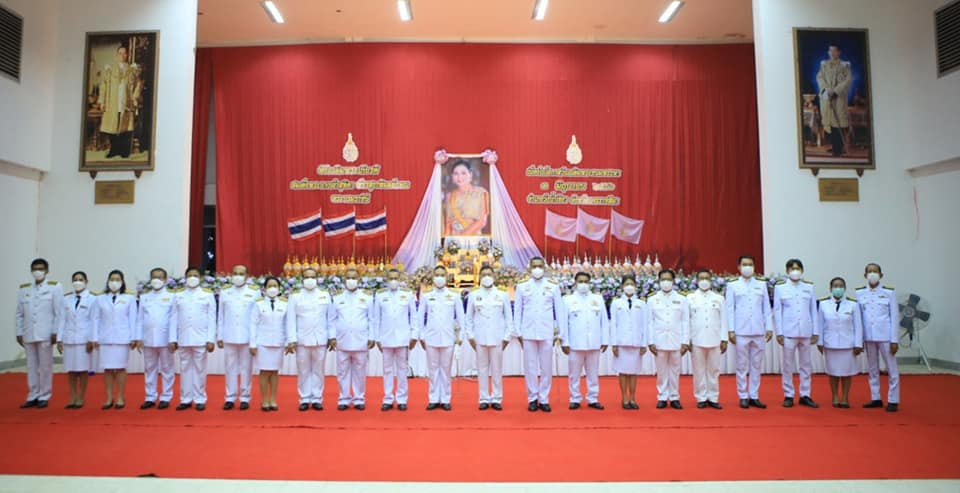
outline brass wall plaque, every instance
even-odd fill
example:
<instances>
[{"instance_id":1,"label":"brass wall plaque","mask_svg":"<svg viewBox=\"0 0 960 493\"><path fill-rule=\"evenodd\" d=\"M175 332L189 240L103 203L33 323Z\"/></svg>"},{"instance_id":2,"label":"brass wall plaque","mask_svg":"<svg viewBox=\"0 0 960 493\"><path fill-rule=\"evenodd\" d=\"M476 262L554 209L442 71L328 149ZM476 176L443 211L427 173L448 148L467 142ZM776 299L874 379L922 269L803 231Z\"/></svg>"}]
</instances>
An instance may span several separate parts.
<instances>
[{"instance_id":1,"label":"brass wall plaque","mask_svg":"<svg viewBox=\"0 0 960 493\"><path fill-rule=\"evenodd\" d=\"M122 181L95 181L95 204L134 204L135 180L124 180Z\"/></svg>"},{"instance_id":2,"label":"brass wall plaque","mask_svg":"<svg viewBox=\"0 0 960 493\"><path fill-rule=\"evenodd\" d=\"M859 202L859 180L856 178L818 178L819 192L819 198L821 202Z\"/></svg>"}]
</instances>

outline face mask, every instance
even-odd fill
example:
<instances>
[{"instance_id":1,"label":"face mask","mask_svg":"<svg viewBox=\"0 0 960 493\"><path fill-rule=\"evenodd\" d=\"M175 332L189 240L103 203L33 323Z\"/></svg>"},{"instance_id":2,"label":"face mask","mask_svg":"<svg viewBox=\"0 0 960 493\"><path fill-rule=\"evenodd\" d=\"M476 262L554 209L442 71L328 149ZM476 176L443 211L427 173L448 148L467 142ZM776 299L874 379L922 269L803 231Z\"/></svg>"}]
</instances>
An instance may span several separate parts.
<instances>
[{"instance_id":1,"label":"face mask","mask_svg":"<svg viewBox=\"0 0 960 493\"><path fill-rule=\"evenodd\" d=\"M108 287L111 292L116 292L120 290L122 286L122 282L118 281L109 281L108 283Z\"/></svg>"},{"instance_id":2,"label":"face mask","mask_svg":"<svg viewBox=\"0 0 960 493\"><path fill-rule=\"evenodd\" d=\"M246 282L246 277L244 276L238 275L234 275L231 279L232 284L236 287L240 287L244 285Z\"/></svg>"},{"instance_id":3,"label":"face mask","mask_svg":"<svg viewBox=\"0 0 960 493\"><path fill-rule=\"evenodd\" d=\"M86 282L82 281L75 281L72 283L73 287L76 292L79 292L83 291L86 287Z\"/></svg>"},{"instance_id":4,"label":"face mask","mask_svg":"<svg viewBox=\"0 0 960 493\"><path fill-rule=\"evenodd\" d=\"M45 271L39 270L35 270L31 272L33 276L36 281L42 281L45 277Z\"/></svg>"},{"instance_id":5,"label":"face mask","mask_svg":"<svg viewBox=\"0 0 960 493\"><path fill-rule=\"evenodd\" d=\"M437 288L441 288L445 286L446 286L446 277L444 276L435 276L433 279L434 283Z\"/></svg>"},{"instance_id":6,"label":"face mask","mask_svg":"<svg viewBox=\"0 0 960 493\"><path fill-rule=\"evenodd\" d=\"M539 267L534 267L536 268L531 269L531 276L535 279L541 279L544 275L544 269Z\"/></svg>"},{"instance_id":7,"label":"face mask","mask_svg":"<svg viewBox=\"0 0 960 493\"><path fill-rule=\"evenodd\" d=\"M741 275L746 278L752 277L754 273L754 267L751 265L744 265L740 267L740 269Z\"/></svg>"},{"instance_id":8,"label":"face mask","mask_svg":"<svg viewBox=\"0 0 960 493\"><path fill-rule=\"evenodd\" d=\"M661 280L660 283L660 287L661 291L666 292L668 292L672 290L673 285L673 281L671 280Z\"/></svg>"},{"instance_id":9,"label":"face mask","mask_svg":"<svg viewBox=\"0 0 960 493\"><path fill-rule=\"evenodd\" d=\"M698 288L704 291L708 290L712 287L712 283L710 280L700 279L702 280L698 280Z\"/></svg>"},{"instance_id":10,"label":"face mask","mask_svg":"<svg viewBox=\"0 0 960 493\"><path fill-rule=\"evenodd\" d=\"M358 285L358 280L356 279L347 279L345 282L345 286L347 290L352 291L357 289Z\"/></svg>"},{"instance_id":11,"label":"face mask","mask_svg":"<svg viewBox=\"0 0 960 493\"><path fill-rule=\"evenodd\" d=\"M874 272L869 272L866 276L867 281L872 285L874 285L878 284L880 279L880 275L878 273Z\"/></svg>"},{"instance_id":12,"label":"face mask","mask_svg":"<svg viewBox=\"0 0 960 493\"><path fill-rule=\"evenodd\" d=\"M303 287L308 290L312 290L316 288L317 286L317 279L315 278L305 278L303 281Z\"/></svg>"},{"instance_id":13,"label":"face mask","mask_svg":"<svg viewBox=\"0 0 960 493\"><path fill-rule=\"evenodd\" d=\"M389 289L394 291L398 289L399 287L399 281L397 280L388 280L387 284Z\"/></svg>"},{"instance_id":14,"label":"face mask","mask_svg":"<svg viewBox=\"0 0 960 493\"><path fill-rule=\"evenodd\" d=\"M587 283L577 283L576 285L576 289L578 293L583 294L588 294L590 291L590 285Z\"/></svg>"},{"instance_id":15,"label":"face mask","mask_svg":"<svg viewBox=\"0 0 960 493\"><path fill-rule=\"evenodd\" d=\"M481 284L483 287L490 288L494 283L494 278L490 276L485 276L481 278Z\"/></svg>"},{"instance_id":16,"label":"face mask","mask_svg":"<svg viewBox=\"0 0 960 493\"><path fill-rule=\"evenodd\" d=\"M153 278L150 280L150 284L151 288L155 290L159 290L163 288L165 284L164 280L157 278Z\"/></svg>"},{"instance_id":17,"label":"face mask","mask_svg":"<svg viewBox=\"0 0 960 493\"><path fill-rule=\"evenodd\" d=\"M791 281L798 281L801 279L802 275L802 271L795 269L790 271L788 275Z\"/></svg>"},{"instance_id":18,"label":"face mask","mask_svg":"<svg viewBox=\"0 0 960 493\"><path fill-rule=\"evenodd\" d=\"M840 287L836 287L832 288L832 294L835 298L839 299L840 298L844 295L845 289L846 288Z\"/></svg>"},{"instance_id":19,"label":"face mask","mask_svg":"<svg viewBox=\"0 0 960 493\"><path fill-rule=\"evenodd\" d=\"M625 285L623 289L624 294L628 296L633 296L636 292L636 286L632 285Z\"/></svg>"},{"instance_id":20,"label":"face mask","mask_svg":"<svg viewBox=\"0 0 960 493\"><path fill-rule=\"evenodd\" d=\"M277 297L279 294L279 288L275 287L270 287L266 289L266 293L268 297L273 298Z\"/></svg>"},{"instance_id":21,"label":"face mask","mask_svg":"<svg viewBox=\"0 0 960 493\"><path fill-rule=\"evenodd\" d=\"M192 277L187 277L185 285L190 288L195 288L199 286L200 282L199 278L194 276L190 276Z\"/></svg>"}]
</instances>

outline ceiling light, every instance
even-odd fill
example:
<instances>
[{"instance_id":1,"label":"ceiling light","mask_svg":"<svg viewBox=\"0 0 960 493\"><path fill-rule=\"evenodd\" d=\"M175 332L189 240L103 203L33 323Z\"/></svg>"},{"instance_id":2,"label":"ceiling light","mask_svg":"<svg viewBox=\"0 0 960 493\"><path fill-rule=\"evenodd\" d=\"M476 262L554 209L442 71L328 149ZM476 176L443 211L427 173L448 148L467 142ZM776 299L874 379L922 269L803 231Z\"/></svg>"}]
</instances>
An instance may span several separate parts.
<instances>
[{"instance_id":1,"label":"ceiling light","mask_svg":"<svg viewBox=\"0 0 960 493\"><path fill-rule=\"evenodd\" d=\"M277 7L273 1L268 0L262 2L262 6L275 23L284 23L284 19L282 15Z\"/></svg>"},{"instance_id":2,"label":"ceiling light","mask_svg":"<svg viewBox=\"0 0 960 493\"><path fill-rule=\"evenodd\" d=\"M535 20L540 21L544 20L549 2L549 0L536 0L532 17Z\"/></svg>"},{"instance_id":3,"label":"ceiling light","mask_svg":"<svg viewBox=\"0 0 960 493\"><path fill-rule=\"evenodd\" d=\"M671 21L675 16L680 7L685 3L679 0L673 0L667 7L661 15L657 21L661 23L666 23Z\"/></svg>"},{"instance_id":4,"label":"ceiling light","mask_svg":"<svg viewBox=\"0 0 960 493\"><path fill-rule=\"evenodd\" d=\"M400 18L404 22L408 22L412 20L412 10L410 0L397 0L397 6Z\"/></svg>"}]
</instances>

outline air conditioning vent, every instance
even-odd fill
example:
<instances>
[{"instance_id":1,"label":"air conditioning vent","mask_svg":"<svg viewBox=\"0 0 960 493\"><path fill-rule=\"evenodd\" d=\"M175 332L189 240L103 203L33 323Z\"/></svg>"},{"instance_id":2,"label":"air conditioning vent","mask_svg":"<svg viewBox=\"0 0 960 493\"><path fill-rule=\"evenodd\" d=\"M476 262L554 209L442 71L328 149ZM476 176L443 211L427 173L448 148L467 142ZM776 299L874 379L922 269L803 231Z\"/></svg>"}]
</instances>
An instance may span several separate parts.
<instances>
[{"instance_id":1,"label":"air conditioning vent","mask_svg":"<svg viewBox=\"0 0 960 493\"><path fill-rule=\"evenodd\" d=\"M934 11L938 74L941 77L960 69L960 0L955 0Z\"/></svg>"},{"instance_id":2,"label":"air conditioning vent","mask_svg":"<svg viewBox=\"0 0 960 493\"><path fill-rule=\"evenodd\" d=\"M0 4L0 73L16 81L20 82L21 60L23 41L23 18L4 6Z\"/></svg>"}]
</instances>

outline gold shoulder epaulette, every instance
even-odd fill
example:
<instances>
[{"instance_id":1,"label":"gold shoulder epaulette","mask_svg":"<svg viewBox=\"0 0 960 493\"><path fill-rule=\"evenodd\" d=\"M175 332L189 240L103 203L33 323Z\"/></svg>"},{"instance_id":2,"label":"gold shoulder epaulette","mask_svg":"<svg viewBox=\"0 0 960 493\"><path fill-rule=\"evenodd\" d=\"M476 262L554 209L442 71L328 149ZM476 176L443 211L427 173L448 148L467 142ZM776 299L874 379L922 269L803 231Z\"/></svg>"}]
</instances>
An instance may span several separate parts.
<instances>
[{"instance_id":1,"label":"gold shoulder epaulette","mask_svg":"<svg viewBox=\"0 0 960 493\"><path fill-rule=\"evenodd\" d=\"M505 292L507 292L509 291L507 287L503 286L496 286L498 290Z\"/></svg>"},{"instance_id":2,"label":"gold shoulder epaulette","mask_svg":"<svg viewBox=\"0 0 960 493\"><path fill-rule=\"evenodd\" d=\"M91 294L95 296L100 296L104 293L100 291L90 291Z\"/></svg>"},{"instance_id":3,"label":"gold shoulder epaulette","mask_svg":"<svg viewBox=\"0 0 960 493\"><path fill-rule=\"evenodd\" d=\"M29 283L25 283L18 286L21 288L26 288L30 287L31 284Z\"/></svg>"},{"instance_id":4,"label":"gold shoulder epaulette","mask_svg":"<svg viewBox=\"0 0 960 493\"><path fill-rule=\"evenodd\" d=\"M556 279L552 278L547 278L546 281L554 284L558 284L558 281Z\"/></svg>"},{"instance_id":5,"label":"gold shoulder epaulette","mask_svg":"<svg viewBox=\"0 0 960 493\"><path fill-rule=\"evenodd\" d=\"M688 291L680 291L680 293L682 296L686 296L690 294L690 292Z\"/></svg>"},{"instance_id":6,"label":"gold shoulder epaulette","mask_svg":"<svg viewBox=\"0 0 960 493\"><path fill-rule=\"evenodd\" d=\"M133 290L128 290L124 293L135 296L137 295L137 292Z\"/></svg>"},{"instance_id":7,"label":"gold shoulder epaulette","mask_svg":"<svg viewBox=\"0 0 960 493\"><path fill-rule=\"evenodd\" d=\"M51 285L57 285L60 283L57 281L51 280L46 282L48 283L46 284Z\"/></svg>"},{"instance_id":8,"label":"gold shoulder epaulette","mask_svg":"<svg viewBox=\"0 0 960 493\"><path fill-rule=\"evenodd\" d=\"M829 297L831 296L827 296L825 297L819 298L818 301L825 301L831 298Z\"/></svg>"},{"instance_id":9,"label":"gold shoulder epaulette","mask_svg":"<svg viewBox=\"0 0 960 493\"><path fill-rule=\"evenodd\" d=\"M850 301L856 302L858 300L854 297L848 296L846 298Z\"/></svg>"},{"instance_id":10,"label":"gold shoulder epaulette","mask_svg":"<svg viewBox=\"0 0 960 493\"><path fill-rule=\"evenodd\" d=\"M288 301L288 298L285 296L281 296L280 295L279 300L286 302Z\"/></svg>"},{"instance_id":11,"label":"gold shoulder epaulette","mask_svg":"<svg viewBox=\"0 0 960 493\"><path fill-rule=\"evenodd\" d=\"M75 293L73 292L67 292L63 294L66 297L75 295Z\"/></svg>"},{"instance_id":12,"label":"gold shoulder epaulette","mask_svg":"<svg viewBox=\"0 0 960 493\"><path fill-rule=\"evenodd\" d=\"M431 286L426 286L422 288L421 289L421 293L427 293L433 291L434 288Z\"/></svg>"},{"instance_id":13,"label":"gold shoulder epaulette","mask_svg":"<svg viewBox=\"0 0 960 493\"><path fill-rule=\"evenodd\" d=\"M213 294L213 290L210 288L205 287L201 289L204 290L202 291Z\"/></svg>"},{"instance_id":14,"label":"gold shoulder epaulette","mask_svg":"<svg viewBox=\"0 0 960 493\"><path fill-rule=\"evenodd\" d=\"M882 286L884 289L893 290L895 289L894 286L890 285L884 285Z\"/></svg>"},{"instance_id":15,"label":"gold shoulder epaulette","mask_svg":"<svg viewBox=\"0 0 960 493\"><path fill-rule=\"evenodd\" d=\"M726 279L726 280L729 284L729 282L733 282L737 280L738 278L739 277L733 276Z\"/></svg>"},{"instance_id":16,"label":"gold shoulder epaulette","mask_svg":"<svg viewBox=\"0 0 960 493\"><path fill-rule=\"evenodd\" d=\"M256 284L250 283L251 284L247 284L247 288L250 289L255 290L259 290L260 288Z\"/></svg>"},{"instance_id":17,"label":"gold shoulder epaulette","mask_svg":"<svg viewBox=\"0 0 960 493\"><path fill-rule=\"evenodd\" d=\"M813 282L805 279L800 280L804 283L812 285L813 284L814 284Z\"/></svg>"},{"instance_id":18,"label":"gold shoulder epaulette","mask_svg":"<svg viewBox=\"0 0 960 493\"><path fill-rule=\"evenodd\" d=\"M859 290L866 289L866 286L858 286L860 287L856 287L855 290Z\"/></svg>"},{"instance_id":19,"label":"gold shoulder epaulette","mask_svg":"<svg viewBox=\"0 0 960 493\"><path fill-rule=\"evenodd\" d=\"M371 295L373 294L373 291L368 289L363 289L360 291L366 294Z\"/></svg>"},{"instance_id":20,"label":"gold shoulder epaulette","mask_svg":"<svg viewBox=\"0 0 960 493\"><path fill-rule=\"evenodd\" d=\"M762 276L755 276L755 279L759 281L767 281L768 279L766 277Z\"/></svg>"},{"instance_id":21,"label":"gold shoulder epaulette","mask_svg":"<svg viewBox=\"0 0 960 493\"><path fill-rule=\"evenodd\" d=\"M781 279L777 281L776 280L776 285L782 285L786 283L786 281L782 279Z\"/></svg>"}]
</instances>

